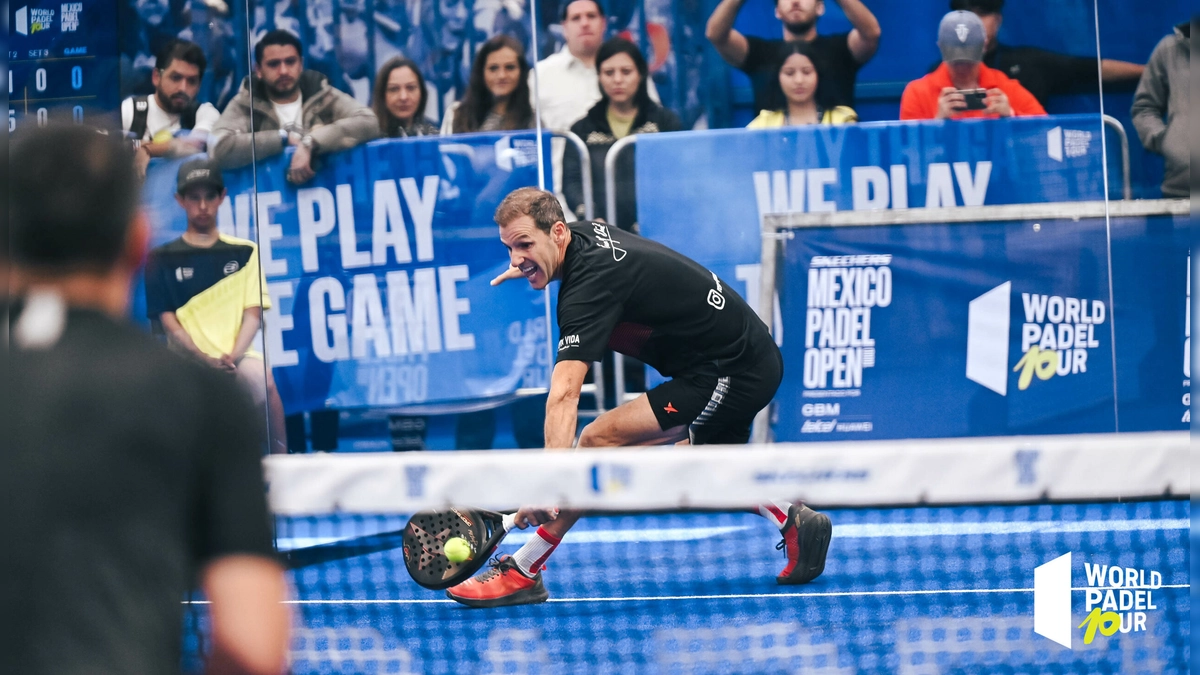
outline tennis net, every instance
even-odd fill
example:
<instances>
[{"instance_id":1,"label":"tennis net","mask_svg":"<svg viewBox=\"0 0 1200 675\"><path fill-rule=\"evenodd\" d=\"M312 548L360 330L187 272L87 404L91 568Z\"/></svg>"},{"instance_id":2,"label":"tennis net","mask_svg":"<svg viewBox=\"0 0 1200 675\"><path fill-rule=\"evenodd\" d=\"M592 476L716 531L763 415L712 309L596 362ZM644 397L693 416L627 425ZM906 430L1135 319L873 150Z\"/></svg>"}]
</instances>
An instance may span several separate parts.
<instances>
[{"instance_id":1,"label":"tennis net","mask_svg":"<svg viewBox=\"0 0 1200 675\"><path fill-rule=\"evenodd\" d=\"M266 463L279 550L291 569L296 621L291 654L293 673L1013 673L1186 672L1189 605L1187 434L1141 434L541 453L511 451L272 457ZM543 604L472 611L415 584L406 573L400 537L411 512L450 505L510 510L524 504L571 506L594 512L569 532L542 572L551 599ZM765 499L800 499L832 516L835 530L824 575L805 586L778 586L773 578L785 564L776 527L753 511ZM1070 649L1035 631L1035 569L1070 552ZM1097 632L1087 644L1080 626L1093 606L1102 608L1110 590L1122 623L1112 636ZM206 621L203 604L189 611L190 654L202 650ZM512 555L532 534L514 529L497 550ZM1144 573L1145 584L1123 588L1126 567ZM1123 590L1145 596L1125 607ZM1110 568L1121 568L1117 585L1107 577Z\"/></svg>"}]
</instances>

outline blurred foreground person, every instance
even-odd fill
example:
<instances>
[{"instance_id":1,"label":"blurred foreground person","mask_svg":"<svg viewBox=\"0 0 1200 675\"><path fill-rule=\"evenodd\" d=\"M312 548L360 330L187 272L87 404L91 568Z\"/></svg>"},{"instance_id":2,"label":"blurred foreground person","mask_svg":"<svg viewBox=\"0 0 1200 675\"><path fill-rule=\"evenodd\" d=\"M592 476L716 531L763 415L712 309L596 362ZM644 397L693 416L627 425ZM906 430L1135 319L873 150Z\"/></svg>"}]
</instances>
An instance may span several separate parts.
<instances>
[{"instance_id":1,"label":"blurred foreground person","mask_svg":"<svg viewBox=\"0 0 1200 675\"><path fill-rule=\"evenodd\" d=\"M212 603L210 673L282 673L289 625L283 570L274 557L260 458L262 424L253 417L248 397L233 377L172 352L126 321L132 282L148 250L149 228L139 209L133 158L116 137L80 126L51 126L16 135L9 156L9 220L3 233L11 257L12 305L4 372L4 451L0 456L0 493L7 499L1 532L7 548L0 564L0 611L5 613L0 640L0 672L26 674L179 673L183 599L198 584Z\"/></svg>"}]
</instances>

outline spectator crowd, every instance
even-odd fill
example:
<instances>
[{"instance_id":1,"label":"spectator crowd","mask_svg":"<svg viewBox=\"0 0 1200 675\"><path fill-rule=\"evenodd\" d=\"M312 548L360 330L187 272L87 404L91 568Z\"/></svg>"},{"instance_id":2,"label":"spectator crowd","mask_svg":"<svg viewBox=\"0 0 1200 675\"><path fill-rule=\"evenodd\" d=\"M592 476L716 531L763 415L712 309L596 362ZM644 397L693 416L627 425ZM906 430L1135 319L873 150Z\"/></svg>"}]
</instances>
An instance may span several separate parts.
<instances>
[{"instance_id":1,"label":"spectator crowd","mask_svg":"<svg viewBox=\"0 0 1200 675\"><path fill-rule=\"evenodd\" d=\"M121 124L136 146L135 167L143 176L150 160L207 152L211 160L184 166L218 179L198 179L180 173L177 200L188 215L188 234L152 253L151 265L175 258L210 260L192 267L224 266L232 255L249 280L258 278L255 244L218 235L210 222L225 195L219 172L291 151L286 178L298 186L314 178L323 156L376 139L533 129L568 130L587 147L586 157L554 139L554 182L568 213L587 218L585 185L591 185L592 218L637 231L634 152L623 152L616 163L614 195L606 194L605 166L609 151L623 138L684 128L677 114L663 106L645 55L634 42L610 35L603 0L572 0L561 6L563 48L532 64L521 35L495 34L469 56L470 72L458 102L436 106L417 56L394 55L376 71L369 106L338 88L321 71L306 68L305 49L295 31L280 28L262 33L254 47L253 69L220 110L198 98L208 61L201 46L177 37L160 43L150 76L154 94L127 98L121 105ZM1005 0L952 0L936 31L941 60L903 89L899 120L954 120L1043 115L1050 96L1097 90L1098 83L1136 85L1132 116L1144 148L1165 158L1164 196L1183 197L1189 190L1189 151L1186 134L1190 25L1183 22L1157 46L1146 65L1061 54L1034 47L1014 47L998 42ZM746 0L720 0L707 22L704 34L722 60L749 76L756 114L748 126L753 129L856 123L855 88L859 70L876 55L885 30L863 0L774 0L781 37L770 39L742 34L734 27ZM221 277L172 281L167 274L147 286L154 294L149 317L170 340L220 368L235 372L266 391L271 428L283 436L282 408L269 375L249 375L262 360L249 341L271 299L264 293L241 293L235 307L222 307L220 340L205 334L202 321L180 322L178 313ZM496 423L487 411L460 420L459 443L466 448L488 445ZM422 447L425 418L392 418L396 449ZM817 30L828 1L837 4L853 29L832 35ZM313 417L311 435L317 448L336 437L336 414ZM515 432L522 447L541 447L540 427ZM288 435L304 439L304 422L293 417L286 424ZM441 120L430 117L430 111L444 109Z\"/></svg>"}]
</instances>

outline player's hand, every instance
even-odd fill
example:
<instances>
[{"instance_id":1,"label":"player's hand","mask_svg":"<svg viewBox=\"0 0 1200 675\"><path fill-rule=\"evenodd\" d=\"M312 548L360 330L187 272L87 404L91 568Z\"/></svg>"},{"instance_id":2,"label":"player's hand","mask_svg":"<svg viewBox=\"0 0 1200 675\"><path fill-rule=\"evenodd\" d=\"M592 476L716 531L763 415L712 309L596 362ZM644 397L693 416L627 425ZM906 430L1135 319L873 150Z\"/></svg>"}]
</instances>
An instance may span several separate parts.
<instances>
[{"instance_id":1,"label":"player's hand","mask_svg":"<svg viewBox=\"0 0 1200 675\"><path fill-rule=\"evenodd\" d=\"M219 361L221 362L223 368L230 371L236 371L237 367L236 360L229 354L225 354L220 357Z\"/></svg>"},{"instance_id":2,"label":"player's hand","mask_svg":"<svg viewBox=\"0 0 1200 675\"><path fill-rule=\"evenodd\" d=\"M172 140L168 140L145 142L141 144L139 149L145 152L151 157L169 157L172 146Z\"/></svg>"},{"instance_id":3,"label":"player's hand","mask_svg":"<svg viewBox=\"0 0 1200 675\"><path fill-rule=\"evenodd\" d=\"M287 180L297 185L302 184L310 180L315 176L315 172L311 167L311 153L305 146L297 146L287 173Z\"/></svg>"},{"instance_id":4,"label":"player's hand","mask_svg":"<svg viewBox=\"0 0 1200 675\"><path fill-rule=\"evenodd\" d=\"M966 101L962 94L956 89L952 87L944 87L941 92L938 101L938 108L935 119L947 119L951 118L959 112L966 109Z\"/></svg>"},{"instance_id":5,"label":"player's hand","mask_svg":"<svg viewBox=\"0 0 1200 675\"><path fill-rule=\"evenodd\" d=\"M522 278L525 276L518 267L510 266L505 272L492 279L490 283L491 286L496 286L508 280Z\"/></svg>"},{"instance_id":6,"label":"player's hand","mask_svg":"<svg viewBox=\"0 0 1200 675\"><path fill-rule=\"evenodd\" d=\"M543 507L521 507L514 515L514 522L516 527L520 529L524 529L530 526L538 526L552 521L556 519L560 509L551 507L547 508Z\"/></svg>"},{"instance_id":7,"label":"player's hand","mask_svg":"<svg viewBox=\"0 0 1200 675\"><path fill-rule=\"evenodd\" d=\"M134 168L139 179L145 179L147 168L151 158L150 154L146 151L144 147L139 147L134 157Z\"/></svg>"},{"instance_id":8,"label":"player's hand","mask_svg":"<svg viewBox=\"0 0 1200 675\"><path fill-rule=\"evenodd\" d=\"M1014 116L1011 107L1010 102L1005 92L997 88L988 89L985 100L986 108L986 112L1004 117Z\"/></svg>"}]
</instances>

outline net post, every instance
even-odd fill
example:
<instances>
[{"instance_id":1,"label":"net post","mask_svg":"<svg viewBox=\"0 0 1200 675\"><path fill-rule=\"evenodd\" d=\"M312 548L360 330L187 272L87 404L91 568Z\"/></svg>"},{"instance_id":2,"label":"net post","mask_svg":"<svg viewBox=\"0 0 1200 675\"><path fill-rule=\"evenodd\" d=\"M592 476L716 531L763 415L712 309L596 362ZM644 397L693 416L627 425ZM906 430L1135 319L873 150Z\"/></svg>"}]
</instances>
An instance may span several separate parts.
<instances>
[{"instance_id":1,"label":"net post","mask_svg":"<svg viewBox=\"0 0 1200 675\"><path fill-rule=\"evenodd\" d=\"M776 243L778 236L776 225L769 215L764 215L761 220L761 250L759 284L759 296L756 310L760 319L765 323L769 332L774 336L774 299L776 287L776 272L777 252ZM770 423L771 405L768 405L755 416L752 437L753 443L767 443L770 439Z\"/></svg>"}]
</instances>

